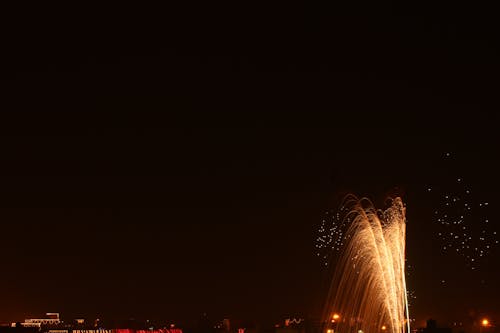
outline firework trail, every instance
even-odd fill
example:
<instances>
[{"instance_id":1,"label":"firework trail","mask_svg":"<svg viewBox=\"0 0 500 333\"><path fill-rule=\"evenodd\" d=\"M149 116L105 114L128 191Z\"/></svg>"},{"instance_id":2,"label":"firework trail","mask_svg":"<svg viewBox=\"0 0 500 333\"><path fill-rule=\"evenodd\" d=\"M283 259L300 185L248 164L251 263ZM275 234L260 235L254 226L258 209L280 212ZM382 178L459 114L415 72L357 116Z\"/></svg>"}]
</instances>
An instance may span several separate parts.
<instances>
[{"instance_id":1,"label":"firework trail","mask_svg":"<svg viewBox=\"0 0 500 333\"><path fill-rule=\"evenodd\" d=\"M337 314L336 329L341 332L364 332L379 331L382 326L389 332L394 333L410 332L408 317L408 301L405 274L405 243L406 231L405 208L400 198L393 199L389 208L383 211L376 210L368 199L359 200L353 196L348 196L340 210L346 215L340 214L333 219L343 221L334 230L332 226L327 230L326 224L320 228L325 229L323 234L331 235L331 238L319 236L319 250L328 247L333 248L341 254L336 264L331 290L328 296L325 317L330 318L333 313ZM346 230L338 232L337 228Z\"/></svg>"}]
</instances>

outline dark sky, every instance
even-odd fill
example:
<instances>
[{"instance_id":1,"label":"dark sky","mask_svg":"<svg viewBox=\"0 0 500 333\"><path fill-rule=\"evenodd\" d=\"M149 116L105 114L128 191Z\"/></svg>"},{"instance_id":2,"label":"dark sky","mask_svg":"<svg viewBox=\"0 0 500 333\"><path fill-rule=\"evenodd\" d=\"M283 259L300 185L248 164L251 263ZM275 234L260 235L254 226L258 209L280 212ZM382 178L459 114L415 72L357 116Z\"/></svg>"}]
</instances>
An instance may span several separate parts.
<instances>
[{"instance_id":1,"label":"dark sky","mask_svg":"<svg viewBox=\"0 0 500 333\"><path fill-rule=\"evenodd\" d=\"M147 317L192 322L204 311L214 318L225 316L275 322L291 315L319 316L328 278L313 250L317 228L325 210L337 206L342 195L350 191L380 203L389 193L401 193L408 206L408 259L415 266L409 281L418 296L414 306L416 317L458 318L475 313L498 314L498 249L494 250L479 272L473 274L456 258L442 255L428 212L431 206L422 192L426 183L437 183L452 172L467 178L492 205L498 205L498 77L497 22L489 9L452 6L435 7L422 3L402 7L386 2L344 7L289 3L265 7L209 3L197 8L33 8L6 24L3 55L0 178L0 212L1 230L0 321L17 320L47 311L60 311L65 317ZM441 157L450 150L457 158L452 171L442 166ZM498 226L498 213L492 210L491 222Z\"/></svg>"}]
</instances>

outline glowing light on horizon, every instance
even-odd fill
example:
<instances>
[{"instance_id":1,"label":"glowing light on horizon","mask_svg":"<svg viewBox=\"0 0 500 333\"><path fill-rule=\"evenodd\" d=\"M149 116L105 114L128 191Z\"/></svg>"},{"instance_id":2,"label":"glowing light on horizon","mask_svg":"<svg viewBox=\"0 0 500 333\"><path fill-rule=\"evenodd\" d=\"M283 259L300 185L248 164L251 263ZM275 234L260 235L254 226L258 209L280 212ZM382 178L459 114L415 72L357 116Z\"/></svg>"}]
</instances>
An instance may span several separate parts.
<instances>
[{"instance_id":1,"label":"glowing light on horizon","mask_svg":"<svg viewBox=\"0 0 500 333\"><path fill-rule=\"evenodd\" d=\"M328 299L327 313L337 311L342 319L338 321L336 330L345 333L370 332L382 330L392 333L406 333L410 332L408 309L408 300L405 276L405 240L406 236L405 207L400 197L393 199L389 208L384 211L376 210L368 199L359 200L353 196L348 196L345 201L342 209L345 213L344 217L338 216L345 224L345 232L342 232L340 256L336 263L332 287Z\"/></svg>"}]
</instances>

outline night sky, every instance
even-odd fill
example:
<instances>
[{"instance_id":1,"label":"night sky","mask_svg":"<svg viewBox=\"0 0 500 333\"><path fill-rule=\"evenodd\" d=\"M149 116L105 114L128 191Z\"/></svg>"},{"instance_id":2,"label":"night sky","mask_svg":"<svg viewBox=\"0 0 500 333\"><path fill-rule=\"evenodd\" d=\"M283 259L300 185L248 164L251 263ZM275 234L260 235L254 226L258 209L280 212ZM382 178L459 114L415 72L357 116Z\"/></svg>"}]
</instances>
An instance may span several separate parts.
<instances>
[{"instance_id":1,"label":"night sky","mask_svg":"<svg viewBox=\"0 0 500 333\"><path fill-rule=\"evenodd\" d=\"M419 324L431 316L443 321L470 318L480 314L499 317L499 248L498 244L473 272L460 256L444 252L432 214L437 202L425 193L429 185L446 191L458 176L474 190L473 200L489 202L489 230L500 230L498 210L499 160L497 80L499 76L497 28L492 9L451 6L433 7L424 3L401 6L386 2L352 6L288 3L265 7L208 3L196 8L34 8L6 24L3 53L0 177L0 262L0 322L7 322L58 310L64 317L111 318L162 318L192 324L204 311L213 319L225 317L277 322L290 316L319 317L330 278L315 252L316 233L326 210L337 208L343 195L350 192L370 198L380 206L388 195L399 194L407 204L409 285L416 295L411 310Z\"/></svg>"}]
</instances>

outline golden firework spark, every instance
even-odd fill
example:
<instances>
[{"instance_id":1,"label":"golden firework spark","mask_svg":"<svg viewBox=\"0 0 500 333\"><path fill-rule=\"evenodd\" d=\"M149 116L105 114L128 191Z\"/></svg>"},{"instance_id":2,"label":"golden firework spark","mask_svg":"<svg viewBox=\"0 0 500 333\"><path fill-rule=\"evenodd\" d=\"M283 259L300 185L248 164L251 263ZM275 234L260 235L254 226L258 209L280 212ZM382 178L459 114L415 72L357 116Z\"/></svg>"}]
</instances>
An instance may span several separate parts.
<instances>
[{"instance_id":1,"label":"golden firework spark","mask_svg":"<svg viewBox=\"0 0 500 333\"><path fill-rule=\"evenodd\" d=\"M341 255L336 265L331 291L329 295L326 315L331 318L332 313L338 313L340 320L336 321L336 332L346 333L362 331L366 333L379 332L382 326L385 332L396 333L406 333L410 332L405 274L405 239L406 235L405 206L400 198L391 199L390 207L384 211L376 210L371 202L367 199L360 200L353 196L348 196L343 207L348 207L348 213L345 217L349 222Z\"/></svg>"}]
</instances>

